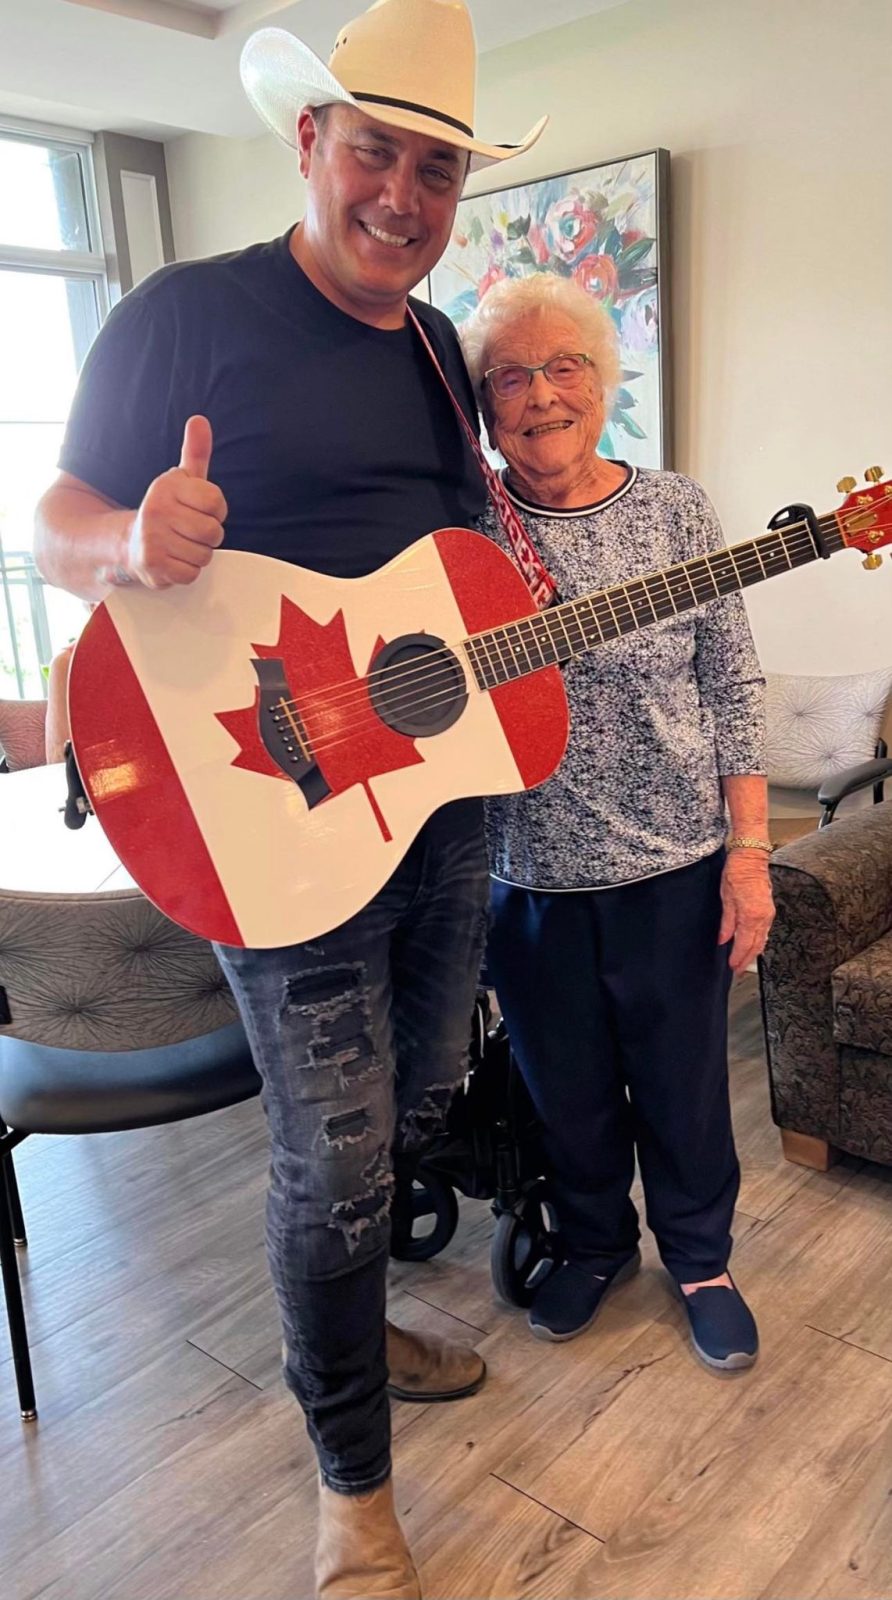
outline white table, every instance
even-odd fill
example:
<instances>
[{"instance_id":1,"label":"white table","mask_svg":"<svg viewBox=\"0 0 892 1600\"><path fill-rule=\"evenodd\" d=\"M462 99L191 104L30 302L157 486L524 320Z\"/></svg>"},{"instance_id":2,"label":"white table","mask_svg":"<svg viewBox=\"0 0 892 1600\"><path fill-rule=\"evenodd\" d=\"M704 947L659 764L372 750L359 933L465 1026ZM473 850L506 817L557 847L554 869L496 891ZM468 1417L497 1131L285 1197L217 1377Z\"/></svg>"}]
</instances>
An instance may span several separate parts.
<instances>
[{"instance_id":1,"label":"white table","mask_svg":"<svg viewBox=\"0 0 892 1600\"><path fill-rule=\"evenodd\" d=\"M67 792L64 764L60 763L0 775L0 889L34 893L85 894L135 888L135 882L120 862L94 816L88 815L82 828L73 831L65 826L63 815Z\"/></svg>"}]
</instances>

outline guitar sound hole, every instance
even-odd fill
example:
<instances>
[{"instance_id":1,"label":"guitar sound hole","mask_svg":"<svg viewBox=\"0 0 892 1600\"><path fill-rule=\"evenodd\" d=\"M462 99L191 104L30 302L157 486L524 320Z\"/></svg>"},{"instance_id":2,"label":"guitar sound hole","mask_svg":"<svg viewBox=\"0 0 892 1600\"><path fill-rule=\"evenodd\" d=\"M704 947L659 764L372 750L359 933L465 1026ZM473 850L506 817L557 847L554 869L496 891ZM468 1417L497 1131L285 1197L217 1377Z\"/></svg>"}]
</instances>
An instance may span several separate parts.
<instances>
[{"instance_id":1,"label":"guitar sound hole","mask_svg":"<svg viewBox=\"0 0 892 1600\"><path fill-rule=\"evenodd\" d=\"M454 724L462 714L467 700L467 688L464 674L457 658L441 639L429 634L403 635L385 645L375 657L368 677L370 697L376 713L387 726L411 738L418 738L438 734Z\"/></svg>"}]
</instances>

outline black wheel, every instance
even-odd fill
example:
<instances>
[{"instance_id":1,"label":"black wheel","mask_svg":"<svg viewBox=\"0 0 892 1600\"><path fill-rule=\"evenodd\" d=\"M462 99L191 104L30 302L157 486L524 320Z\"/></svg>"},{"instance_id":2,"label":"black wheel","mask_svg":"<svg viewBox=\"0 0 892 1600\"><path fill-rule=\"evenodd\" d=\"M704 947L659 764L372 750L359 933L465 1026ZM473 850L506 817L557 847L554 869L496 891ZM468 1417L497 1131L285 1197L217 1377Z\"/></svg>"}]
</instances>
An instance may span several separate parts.
<instances>
[{"instance_id":1,"label":"black wheel","mask_svg":"<svg viewBox=\"0 0 892 1600\"><path fill-rule=\"evenodd\" d=\"M491 1245L490 1261L493 1283L499 1297L508 1305L526 1307L531 1304L535 1291L552 1270L557 1256L557 1239L552 1212L542 1193L540 1185L535 1185L515 1209L499 1214Z\"/></svg>"},{"instance_id":2,"label":"black wheel","mask_svg":"<svg viewBox=\"0 0 892 1600\"><path fill-rule=\"evenodd\" d=\"M393 1207L390 1255L398 1260L419 1261L431 1259L447 1245L455 1233L459 1217L458 1200L452 1185L433 1170L423 1170L415 1180L406 1203Z\"/></svg>"}]
</instances>

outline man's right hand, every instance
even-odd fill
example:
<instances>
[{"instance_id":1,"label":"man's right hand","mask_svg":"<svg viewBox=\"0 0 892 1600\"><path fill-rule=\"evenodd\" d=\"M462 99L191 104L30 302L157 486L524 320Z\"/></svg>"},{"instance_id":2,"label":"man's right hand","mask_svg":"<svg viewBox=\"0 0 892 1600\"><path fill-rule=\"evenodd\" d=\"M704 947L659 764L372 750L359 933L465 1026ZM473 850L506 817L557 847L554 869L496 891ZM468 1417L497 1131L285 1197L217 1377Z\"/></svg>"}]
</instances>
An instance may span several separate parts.
<instances>
[{"instance_id":1,"label":"man's right hand","mask_svg":"<svg viewBox=\"0 0 892 1600\"><path fill-rule=\"evenodd\" d=\"M207 478L213 446L212 427L205 416L197 415L187 419L179 465L158 476L149 487L136 513L129 539L126 569L129 577L155 590L194 581L223 541L227 505L221 489Z\"/></svg>"}]
</instances>

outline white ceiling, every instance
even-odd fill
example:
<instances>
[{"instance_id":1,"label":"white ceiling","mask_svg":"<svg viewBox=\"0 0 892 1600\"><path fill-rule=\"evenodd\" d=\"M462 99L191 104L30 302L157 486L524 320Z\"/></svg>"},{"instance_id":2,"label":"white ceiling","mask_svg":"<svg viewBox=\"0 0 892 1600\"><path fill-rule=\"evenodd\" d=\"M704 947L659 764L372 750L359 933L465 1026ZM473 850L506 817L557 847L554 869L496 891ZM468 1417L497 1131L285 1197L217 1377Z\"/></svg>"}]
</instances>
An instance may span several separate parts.
<instances>
[{"instance_id":1,"label":"white ceiling","mask_svg":"<svg viewBox=\"0 0 892 1600\"><path fill-rule=\"evenodd\" d=\"M342 24L364 9L363 0L157 0L0 0L0 115L167 138L189 131L248 138L262 131L240 88L237 59L245 39L254 28L270 23L290 29L326 60ZM526 38L626 2L622 0L469 0L481 51Z\"/></svg>"}]
</instances>

